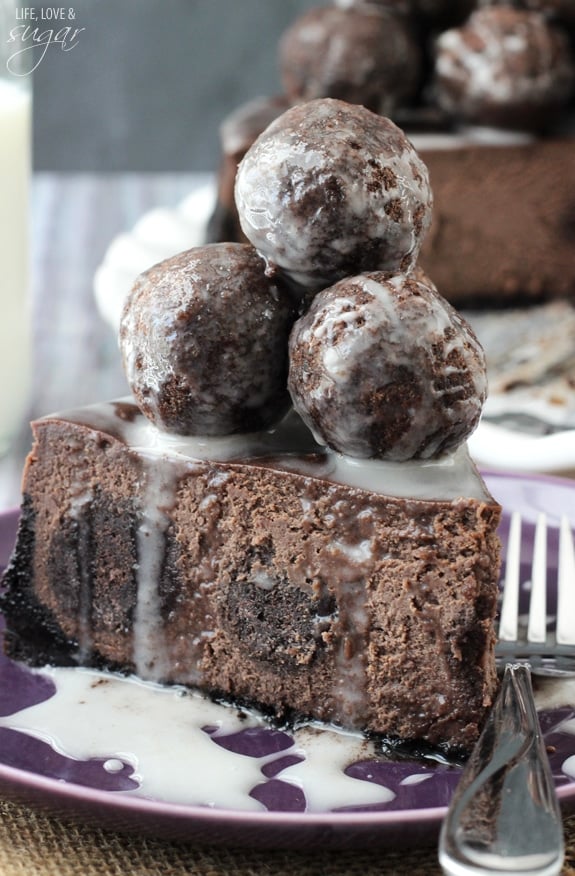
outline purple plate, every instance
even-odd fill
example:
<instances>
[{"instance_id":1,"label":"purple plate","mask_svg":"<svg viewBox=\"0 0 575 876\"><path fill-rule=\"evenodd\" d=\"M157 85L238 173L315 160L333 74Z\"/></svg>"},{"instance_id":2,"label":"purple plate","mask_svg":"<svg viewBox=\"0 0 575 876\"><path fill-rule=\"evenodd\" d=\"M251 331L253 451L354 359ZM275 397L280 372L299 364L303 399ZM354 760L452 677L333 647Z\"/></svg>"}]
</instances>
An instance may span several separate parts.
<instances>
[{"instance_id":1,"label":"purple plate","mask_svg":"<svg viewBox=\"0 0 575 876\"><path fill-rule=\"evenodd\" d=\"M51 813L118 830L137 831L169 839L281 848L297 846L301 850L329 846L336 847L397 846L435 841L451 794L460 774L458 768L424 763L420 760L360 760L345 769L348 776L381 785L394 792L390 801L360 807L340 805L326 811L306 811L305 795L281 779L291 741L289 734L268 728L221 737L207 726L206 731L223 751L233 750L246 757L265 757L261 780L249 794L261 804L261 810L251 811L172 803L133 795L135 784L128 764L111 773L102 769L102 759L78 760L54 751L46 742L5 727L0 727L0 794L46 809ZM510 512L520 510L527 522L523 542L523 559L527 573L537 512L546 511L554 528L563 514L575 528L575 482L556 478L488 472L484 476L490 490L505 510L500 533L505 543ZM564 808L575 808L575 732L561 732L561 721L575 717L575 703L570 708L542 711L541 718L560 801ZM0 717L49 699L54 692L50 680L0 656ZM7 562L15 537L18 513L14 511L0 514L0 566ZM549 541L550 610L552 614L555 583L557 533L552 529Z\"/></svg>"}]
</instances>

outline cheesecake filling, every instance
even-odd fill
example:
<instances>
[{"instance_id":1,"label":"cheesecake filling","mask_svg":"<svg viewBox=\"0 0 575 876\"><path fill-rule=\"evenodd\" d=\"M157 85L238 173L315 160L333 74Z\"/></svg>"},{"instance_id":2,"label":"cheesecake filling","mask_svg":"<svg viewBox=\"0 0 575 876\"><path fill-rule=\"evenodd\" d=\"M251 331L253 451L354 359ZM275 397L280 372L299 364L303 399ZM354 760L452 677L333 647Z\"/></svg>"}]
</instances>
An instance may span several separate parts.
<instances>
[{"instance_id":1,"label":"cheesecake filling","mask_svg":"<svg viewBox=\"0 0 575 876\"><path fill-rule=\"evenodd\" d=\"M71 421L91 430L97 442L103 434L121 442L137 456L141 474L141 488L135 520L135 567L136 600L132 621L134 670L139 677L157 682L173 679L174 655L170 645L170 628L162 606L161 581L166 564L173 510L177 506L179 485L187 479L206 472L206 463L255 466L292 472L302 477L302 518L313 528L313 485L316 480L388 496L418 500L457 500L464 496L488 501L488 495L464 444L438 460L412 460L405 462L359 459L340 454L319 445L293 410L276 427L262 432L214 438L174 436L162 431L142 416L130 397L46 418ZM370 507L364 507L356 520L351 511L336 504L323 516L323 525L346 529L346 539L334 538L328 557L317 563L311 553L299 575L313 583L319 594L318 605L325 605L336 596L326 616L316 614L314 634L318 641L331 629L335 668L332 695L336 710L349 726L363 726L368 695L366 688L366 649L372 614L366 585L377 551L386 558L372 538L359 535L363 523L374 524ZM202 684L201 658L203 646L216 634L209 625L193 640L195 660L186 668L188 682ZM254 566L249 579L261 596L279 586L273 562L268 568L265 563ZM70 512L80 526L87 524L81 513L95 496L78 467L79 478ZM88 608L81 610L78 662L86 665L92 647ZM79 549L77 560L82 591L80 605L90 605L90 558ZM205 584L199 598L209 594L217 572L211 567L205 569ZM208 516L219 500L212 488L201 505ZM225 485L228 475L224 471L217 473L219 487ZM344 513L353 515L344 524L339 518ZM323 581L328 574L331 598Z\"/></svg>"}]
</instances>

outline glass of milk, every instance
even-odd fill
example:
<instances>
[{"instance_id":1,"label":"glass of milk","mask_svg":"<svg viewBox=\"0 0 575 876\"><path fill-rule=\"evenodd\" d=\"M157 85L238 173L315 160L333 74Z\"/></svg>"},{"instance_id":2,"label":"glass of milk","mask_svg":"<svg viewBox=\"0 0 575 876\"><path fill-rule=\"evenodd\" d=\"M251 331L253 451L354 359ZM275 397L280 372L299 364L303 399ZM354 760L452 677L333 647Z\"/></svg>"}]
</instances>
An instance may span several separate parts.
<instances>
[{"instance_id":1,"label":"glass of milk","mask_svg":"<svg viewBox=\"0 0 575 876\"><path fill-rule=\"evenodd\" d=\"M29 289L30 283L29 258L29 189L31 166L31 76L23 69L27 52L19 55L21 26L21 5L14 0L0 0L0 458L11 449L27 413L31 370L30 319Z\"/></svg>"}]
</instances>

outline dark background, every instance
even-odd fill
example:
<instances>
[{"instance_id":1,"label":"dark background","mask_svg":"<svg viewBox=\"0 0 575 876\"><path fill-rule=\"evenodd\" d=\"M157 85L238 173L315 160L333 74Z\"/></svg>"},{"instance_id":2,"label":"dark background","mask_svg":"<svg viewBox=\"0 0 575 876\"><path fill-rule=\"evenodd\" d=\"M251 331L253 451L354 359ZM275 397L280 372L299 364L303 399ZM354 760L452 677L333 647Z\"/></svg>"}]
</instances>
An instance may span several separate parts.
<instances>
[{"instance_id":1,"label":"dark background","mask_svg":"<svg viewBox=\"0 0 575 876\"><path fill-rule=\"evenodd\" d=\"M218 125L226 114L254 96L276 94L280 89L276 47L283 30L301 13L319 3L308 0L74 0L65 10L72 9L76 19L63 25L85 28L73 49L65 53L59 46L51 46L34 73L34 164L37 171L210 171L216 168L219 152ZM35 4L36 8L60 6L60 0L43 2ZM36 26L58 28L63 24L43 21Z\"/></svg>"}]
</instances>

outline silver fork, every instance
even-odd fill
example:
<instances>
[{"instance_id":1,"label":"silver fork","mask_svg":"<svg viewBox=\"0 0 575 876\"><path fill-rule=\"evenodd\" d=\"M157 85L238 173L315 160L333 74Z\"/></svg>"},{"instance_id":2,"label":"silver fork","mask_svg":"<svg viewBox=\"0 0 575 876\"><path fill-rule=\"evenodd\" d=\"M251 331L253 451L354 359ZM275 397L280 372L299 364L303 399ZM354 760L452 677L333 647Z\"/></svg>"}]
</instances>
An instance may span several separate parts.
<instances>
[{"instance_id":1,"label":"silver fork","mask_svg":"<svg viewBox=\"0 0 575 876\"><path fill-rule=\"evenodd\" d=\"M560 873L564 857L564 843L560 809L534 703L531 674L552 675L575 675L575 554L573 538L567 518L561 519L558 560L557 618L554 630L547 630L547 522L544 514L539 515L535 529L528 620L526 626L520 615L521 516L515 512L511 518L506 557L506 566L496 658L503 675L497 699L456 788L440 833L439 862L448 876L480 876L497 873L531 876L553 876Z\"/></svg>"}]
</instances>

